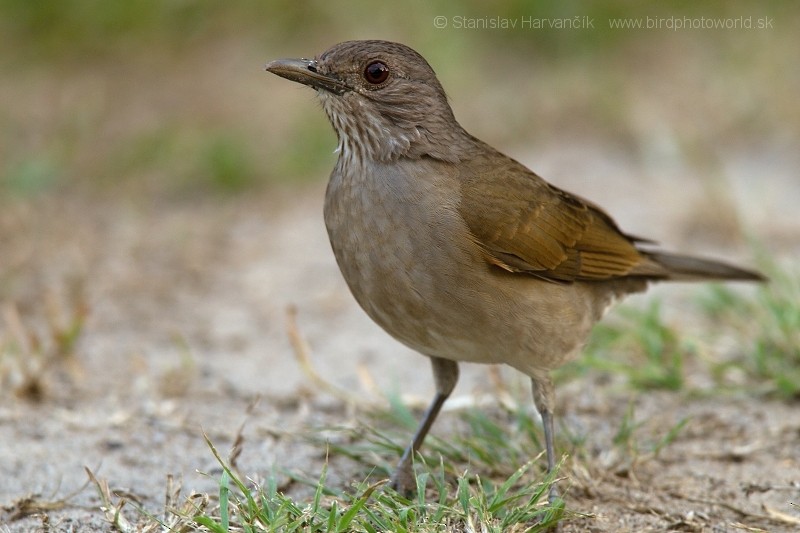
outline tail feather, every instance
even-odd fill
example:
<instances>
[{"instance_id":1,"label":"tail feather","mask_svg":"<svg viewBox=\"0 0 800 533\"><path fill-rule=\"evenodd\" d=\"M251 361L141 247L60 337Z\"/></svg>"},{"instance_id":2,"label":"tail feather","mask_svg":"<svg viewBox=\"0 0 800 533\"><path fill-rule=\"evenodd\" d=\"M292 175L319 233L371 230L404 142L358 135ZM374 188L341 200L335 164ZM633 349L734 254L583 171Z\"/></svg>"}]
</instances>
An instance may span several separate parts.
<instances>
[{"instance_id":1,"label":"tail feather","mask_svg":"<svg viewBox=\"0 0 800 533\"><path fill-rule=\"evenodd\" d=\"M666 279L686 281L719 280L766 281L767 278L758 272L741 268L718 261L696 257L662 252L652 252L648 251L645 255L665 269L667 275Z\"/></svg>"}]
</instances>

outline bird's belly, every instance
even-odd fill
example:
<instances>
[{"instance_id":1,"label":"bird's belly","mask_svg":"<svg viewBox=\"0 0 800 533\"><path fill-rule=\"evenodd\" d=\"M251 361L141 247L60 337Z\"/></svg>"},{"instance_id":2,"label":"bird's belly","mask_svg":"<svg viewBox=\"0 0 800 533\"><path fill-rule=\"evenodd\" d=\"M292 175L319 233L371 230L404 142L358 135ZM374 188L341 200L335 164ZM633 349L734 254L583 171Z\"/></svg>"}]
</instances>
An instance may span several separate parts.
<instances>
[{"instance_id":1,"label":"bird's belly","mask_svg":"<svg viewBox=\"0 0 800 533\"><path fill-rule=\"evenodd\" d=\"M414 194L412 198L389 194L378 179L345 187L341 186L341 177L334 174L326 196L325 219L332 248L343 276L356 300L369 316L393 337L423 354L459 361L508 364L528 374L556 367L579 350L600 314L594 303L597 299L591 288L581 283L558 285L521 274L511 274L487 263L454 207L425 201L434 194Z\"/></svg>"},{"instance_id":2,"label":"bird's belly","mask_svg":"<svg viewBox=\"0 0 800 533\"><path fill-rule=\"evenodd\" d=\"M351 211L348 224L327 223L331 244L342 274L353 295L365 312L387 332L408 346L427 355L446 356L457 359L478 361L486 356L471 338L468 327L472 304L452 285L461 283L452 267L439 268L448 251L427 246L421 242L429 240L423 235L412 232L402 225L386 222L361 223L352 220L358 215Z\"/></svg>"},{"instance_id":3,"label":"bird's belly","mask_svg":"<svg viewBox=\"0 0 800 533\"><path fill-rule=\"evenodd\" d=\"M480 256L450 245L437 247L427 246L424 254L414 243L433 240L428 236L396 226L390 231L375 233L375 225L328 225L331 243L343 276L355 298L368 315L388 333L408 346L426 355L467 362L508 364L528 374L557 367L580 350L596 318L588 296L580 285L557 285L526 276L506 273L485 263ZM355 228L373 227L368 233Z\"/></svg>"}]
</instances>

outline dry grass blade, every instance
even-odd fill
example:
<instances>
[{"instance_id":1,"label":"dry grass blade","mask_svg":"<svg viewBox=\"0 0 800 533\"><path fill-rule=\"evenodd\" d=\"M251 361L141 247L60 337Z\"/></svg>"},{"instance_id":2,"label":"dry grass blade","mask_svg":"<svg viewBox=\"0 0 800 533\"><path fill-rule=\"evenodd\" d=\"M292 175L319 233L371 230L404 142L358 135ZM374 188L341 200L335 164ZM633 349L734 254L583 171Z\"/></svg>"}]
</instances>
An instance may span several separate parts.
<instances>
[{"instance_id":1,"label":"dry grass blade","mask_svg":"<svg viewBox=\"0 0 800 533\"><path fill-rule=\"evenodd\" d=\"M783 512L772 508L765 504L763 504L762 507L769 517L780 522L793 525L800 526L800 517Z\"/></svg>"},{"instance_id":2,"label":"dry grass blade","mask_svg":"<svg viewBox=\"0 0 800 533\"><path fill-rule=\"evenodd\" d=\"M2 314L9 333L9 346L15 346L15 350L8 352L11 354L16 353L17 357L11 359L11 365L4 368L2 374L7 374L7 376L0 375L4 381L8 381L16 396L37 402L43 399L45 392L43 369L44 364L38 340L34 334L26 329L16 306L12 302L3 306Z\"/></svg>"},{"instance_id":3,"label":"dry grass blade","mask_svg":"<svg viewBox=\"0 0 800 533\"><path fill-rule=\"evenodd\" d=\"M137 533L137 528L127 520L121 512L127 500L121 498L117 505L113 504L110 489L106 480L99 480L88 467L84 467L90 481L96 486L102 503L101 508L107 520L122 533Z\"/></svg>"},{"instance_id":4,"label":"dry grass blade","mask_svg":"<svg viewBox=\"0 0 800 533\"><path fill-rule=\"evenodd\" d=\"M168 474L165 497L164 518L160 523L154 524L143 530L144 533L154 532L159 530L174 533L186 533L198 530L193 517L206 511L209 504L209 496L206 494L192 493L180 503L182 486L181 482L175 480L174 476Z\"/></svg>"},{"instance_id":5,"label":"dry grass blade","mask_svg":"<svg viewBox=\"0 0 800 533\"><path fill-rule=\"evenodd\" d=\"M734 512L743 517L760 520L784 523L800 524L800 519L769 508L765 504L763 507L767 514L762 514L750 512L736 505L720 500L704 498L699 498L682 495L673 491L669 493L669 496L689 502L717 506L724 508Z\"/></svg>"},{"instance_id":6,"label":"dry grass blade","mask_svg":"<svg viewBox=\"0 0 800 533\"><path fill-rule=\"evenodd\" d=\"M237 469L237 461L243 450L244 442L245 442L244 431L246 425L260 401L260 396L256 396L249 404L246 410L244 419L238 429L235 436L233 445L232 445L228 460L232 469Z\"/></svg>"},{"instance_id":7,"label":"dry grass blade","mask_svg":"<svg viewBox=\"0 0 800 533\"><path fill-rule=\"evenodd\" d=\"M310 348L300 332L296 322L297 312L295 306L289 306L286 311L287 323L287 332L295 357L298 362L303 373L315 387L346 403L360 405L365 403L363 397L352 393L333 384L326 380L318 373L314 367L310 357Z\"/></svg>"},{"instance_id":8,"label":"dry grass blade","mask_svg":"<svg viewBox=\"0 0 800 533\"><path fill-rule=\"evenodd\" d=\"M25 496L14 501L9 505L3 507L4 517L8 522L18 520L27 516L38 513L45 513L63 509L67 506L69 501L83 491L88 486L89 480L79 488L62 498L53 500L46 500L34 495Z\"/></svg>"},{"instance_id":9,"label":"dry grass blade","mask_svg":"<svg viewBox=\"0 0 800 533\"><path fill-rule=\"evenodd\" d=\"M52 511L62 509L66 506L66 500L45 501L33 495L29 495L18 499L14 501L9 505L4 507L5 517L9 522L17 520L38 513Z\"/></svg>"},{"instance_id":10,"label":"dry grass blade","mask_svg":"<svg viewBox=\"0 0 800 533\"><path fill-rule=\"evenodd\" d=\"M741 523L737 522L729 524L733 528L754 533L768 533L768 530L756 527L748 526Z\"/></svg>"},{"instance_id":11,"label":"dry grass blade","mask_svg":"<svg viewBox=\"0 0 800 533\"><path fill-rule=\"evenodd\" d=\"M75 289L70 292L71 296L70 304L67 308L53 293L47 293L44 298L45 306L46 331L37 333L22 317L16 304L12 302L5 303L2 308L2 317L8 331L0 341L0 388L8 387L17 397L35 402L42 402L47 394L48 377L57 369L60 371L67 370L66 376L74 379L82 374L74 353L75 346L81 336L88 313L88 308L82 290Z\"/></svg>"},{"instance_id":12,"label":"dry grass blade","mask_svg":"<svg viewBox=\"0 0 800 533\"><path fill-rule=\"evenodd\" d=\"M3 306L3 317L11 334L22 352L28 353L32 350L31 337L26 332L16 306L13 304L9 303Z\"/></svg>"}]
</instances>

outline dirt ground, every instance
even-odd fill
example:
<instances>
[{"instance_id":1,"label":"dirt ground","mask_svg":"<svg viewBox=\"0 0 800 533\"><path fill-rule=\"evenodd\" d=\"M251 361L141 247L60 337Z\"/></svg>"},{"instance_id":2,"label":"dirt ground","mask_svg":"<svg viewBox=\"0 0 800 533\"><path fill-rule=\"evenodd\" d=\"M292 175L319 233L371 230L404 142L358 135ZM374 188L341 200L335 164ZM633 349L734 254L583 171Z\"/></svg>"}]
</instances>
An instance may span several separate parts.
<instances>
[{"instance_id":1,"label":"dirt ground","mask_svg":"<svg viewBox=\"0 0 800 533\"><path fill-rule=\"evenodd\" d=\"M379 330L359 310L342 282L326 240L321 214L323 183L300 190L273 190L246 197L165 204L71 195L10 205L1 212L3 336L19 348L3 354L0 405L0 531L109 531L95 488L87 485L86 468L148 511L161 514L168 474L182 480L184 495L194 490L215 493L219 468L203 439L204 431L221 451L229 450L239 429L245 441L237 464L245 475L262 480L277 468L295 469L317 479L325 451L291 435L309 428L354 423L352 409L312 385L297 364L286 333L287 307L297 309L297 326L310 345L313 365L329 382L363 395L366 403L382 401L382 393L399 392L412 404L423 405L433 390L427 364ZM567 466L567 506L588 516L567 524L565 531L796 531L800 526L800 414L797 404L765 399L756 393L692 395L662 392L638 393L590 378L569 382L558 391L560 419L571 429L584 434L591 461L576 458ZM520 159L562 186L587 196L609 209L627 230L663 241L669 248L696 251L707 247L715 254L748 262L749 254L740 239L726 239L713 210L696 209L709 192L677 170L639 181L635 164L618 155L607 156L602 145L559 150L546 146ZM796 178L797 154L788 151L772 161L769 183L755 184L740 161L758 154L729 154L730 205L741 211L741 223L783 261L793 261L800 250L800 224L795 213L800 184ZM611 444L615 427L632 401L644 435L661 435L685 416L692 420L660 455L620 471ZM493 390L482 366L466 366L456 394L456 406ZM53 332L76 316L83 317L83 328L71 355L57 355ZM656 291L675 309L692 289L659 287ZM354 474L333 460L329 480L346 485ZM24 388L25 372L37 376L33 387ZM129 506L125 509L132 521L140 516Z\"/></svg>"}]
</instances>

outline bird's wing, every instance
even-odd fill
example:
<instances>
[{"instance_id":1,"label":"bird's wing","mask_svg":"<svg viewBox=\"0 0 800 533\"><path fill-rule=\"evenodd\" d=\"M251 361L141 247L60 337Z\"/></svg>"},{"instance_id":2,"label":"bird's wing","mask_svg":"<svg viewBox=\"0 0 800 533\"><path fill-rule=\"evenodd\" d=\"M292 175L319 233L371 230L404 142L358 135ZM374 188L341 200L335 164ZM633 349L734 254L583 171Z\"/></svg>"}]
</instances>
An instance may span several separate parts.
<instances>
[{"instance_id":1,"label":"bird's wing","mask_svg":"<svg viewBox=\"0 0 800 533\"><path fill-rule=\"evenodd\" d=\"M462 195L459 210L475 242L483 251L487 261L508 271L525 273L556 282L604 280L634 275L658 279L668 275L664 268L636 248L635 243L644 240L624 234L609 215L593 204L552 186L514 160L501 157L488 162L471 165L460 177Z\"/></svg>"}]
</instances>

